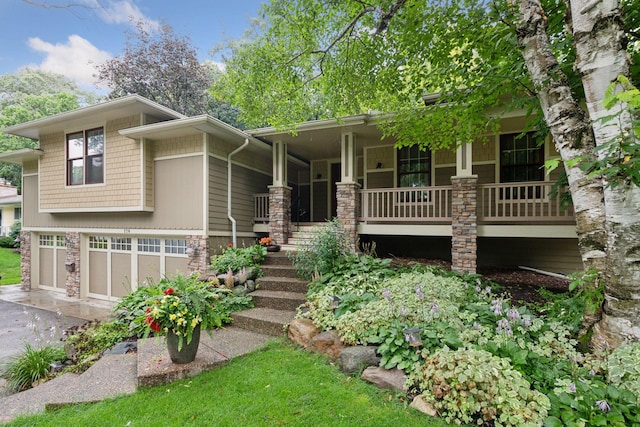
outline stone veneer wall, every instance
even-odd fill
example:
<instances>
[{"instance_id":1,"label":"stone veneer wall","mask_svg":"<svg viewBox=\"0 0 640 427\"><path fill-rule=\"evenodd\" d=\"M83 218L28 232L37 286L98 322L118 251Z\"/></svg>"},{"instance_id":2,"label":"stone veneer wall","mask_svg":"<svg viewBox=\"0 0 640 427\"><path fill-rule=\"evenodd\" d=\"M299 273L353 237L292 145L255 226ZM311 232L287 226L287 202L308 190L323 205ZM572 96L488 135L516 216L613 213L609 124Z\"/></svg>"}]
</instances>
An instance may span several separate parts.
<instances>
[{"instance_id":1,"label":"stone veneer wall","mask_svg":"<svg viewBox=\"0 0 640 427\"><path fill-rule=\"evenodd\" d=\"M71 264L74 264L74 271L70 272L67 269L66 286L66 293L68 297L73 297L80 298L80 280L81 262L80 233L76 232L67 232L65 236L66 244L66 261L65 268Z\"/></svg>"},{"instance_id":2,"label":"stone veneer wall","mask_svg":"<svg viewBox=\"0 0 640 427\"><path fill-rule=\"evenodd\" d=\"M451 178L452 186L452 239L451 243L452 259L452 269L459 272L466 272L472 274L476 274L477 262L477 188L478 175L472 175L470 176L455 176Z\"/></svg>"},{"instance_id":3,"label":"stone veneer wall","mask_svg":"<svg viewBox=\"0 0 640 427\"><path fill-rule=\"evenodd\" d=\"M291 215L291 188L283 186L269 186L269 220L270 238L278 244L287 244L290 229Z\"/></svg>"},{"instance_id":4,"label":"stone veneer wall","mask_svg":"<svg viewBox=\"0 0 640 427\"><path fill-rule=\"evenodd\" d=\"M349 246L353 251L357 250L356 244L357 240L357 232L358 218L360 214L360 199L358 196L358 191L361 186L357 183L339 183L336 184L337 188L337 216L346 231L349 238Z\"/></svg>"},{"instance_id":5,"label":"stone veneer wall","mask_svg":"<svg viewBox=\"0 0 640 427\"><path fill-rule=\"evenodd\" d=\"M193 251L188 251L188 266L189 272L198 272L202 273L206 271L209 265L209 239L205 236L187 236L187 247Z\"/></svg>"},{"instance_id":6,"label":"stone veneer wall","mask_svg":"<svg viewBox=\"0 0 640 427\"><path fill-rule=\"evenodd\" d=\"M31 255L32 251L31 238L31 232L27 231L21 231L19 239L20 240L21 262L21 290L31 290Z\"/></svg>"}]
</instances>

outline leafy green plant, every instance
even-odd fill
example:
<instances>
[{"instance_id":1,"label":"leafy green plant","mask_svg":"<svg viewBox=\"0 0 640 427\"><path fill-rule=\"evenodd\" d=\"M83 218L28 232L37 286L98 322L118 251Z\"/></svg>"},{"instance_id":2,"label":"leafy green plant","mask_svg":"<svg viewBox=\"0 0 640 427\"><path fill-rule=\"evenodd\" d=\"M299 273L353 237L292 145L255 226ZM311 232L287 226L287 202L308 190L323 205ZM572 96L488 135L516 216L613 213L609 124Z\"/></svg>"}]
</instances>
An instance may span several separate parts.
<instances>
[{"instance_id":1,"label":"leafy green plant","mask_svg":"<svg viewBox=\"0 0 640 427\"><path fill-rule=\"evenodd\" d=\"M393 322L388 326L382 326L378 331L377 335L368 341L373 344L378 344L377 352L381 357L380 366L386 369L391 369L396 368L407 371L412 369L420 360L419 349L412 347L405 337L403 330L409 326L398 322Z\"/></svg>"},{"instance_id":2,"label":"leafy green plant","mask_svg":"<svg viewBox=\"0 0 640 427\"><path fill-rule=\"evenodd\" d=\"M17 392L25 390L32 387L35 382L47 377L51 369L51 364L58 362L63 362L67 359L64 349L59 346L51 346L51 345L40 347L34 346L29 343L25 342L24 349L22 353L11 358L6 365L2 376L6 378L10 389Z\"/></svg>"},{"instance_id":3,"label":"leafy green plant","mask_svg":"<svg viewBox=\"0 0 640 427\"><path fill-rule=\"evenodd\" d=\"M291 258L299 276L305 279L310 279L316 274L324 275L333 271L334 267L340 263L349 251L348 246L348 236L341 223L336 217L334 219L321 226L314 227L312 239L302 245L301 249L294 254Z\"/></svg>"},{"instance_id":4,"label":"leafy green plant","mask_svg":"<svg viewBox=\"0 0 640 427\"><path fill-rule=\"evenodd\" d=\"M245 268L254 268L259 269L260 264L265 258L267 251L265 246L259 245L253 245L245 248L237 248L230 246L223 248L221 254L212 256L211 261L211 266L218 274L224 274L231 270L234 274Z\"/></svg>"},{"instance_id":5,"label":"leafy green plant","mask_svg":"<svg viewBox=\"0 0 640 427\"><path fill-rule=\"evenodd\" d=\"M629 391L635 394L638 400L640 406L640 343L629 343L622 345L615 349L612 353L608 355L606 362L607 378L610 383L615 386Z\"/></svg>"},{"instance_id":6,"label":"leafy green plant","mask_svg":"<svg viewBox=\"0 0 640 427\"><path fill-rule=\"evenodd\" d=\"M94 362L98 360L102 353L116 344L126 340L131 337L131 332L128 327L127 323L116 321L98 322L84 329L79 333L67 336L65 346L67 353L72 355L73 365L68 368L69 371L80 373L88 369Z\"/></svg>"},{"instance_id":7,"label":"leafy green plant","mask_svg":"<svg viewBox=\"0 0 640 427\"><path fill-rule=\"evenodd\" d=\"M620 427L640 425L640 409L638 405L636 396L632 392L608 384L596 377L581 379L571 383L569 390L549 394L551 405L549 416L544 423L544 427L577 426L615 426Z\"/></svg>"},{"instance_id":8,"label":"leafy green plant","mask_svg":"<svg viewBox=\"0 0 640 427\"><path fill-rule=\"evenodd\" d=\"M19 247L20 243L19 239L22 227L21 225L21 221L15 221L10 228L8 235L14 242L13 248L14 247Z\"/></svg>"},{"instance_id":9,"label":"leafy green plant","mask_svg":"<svg viewBox=\"0 0 640 427\"><path fill-rule=\"evenodd\" d=\"M8 236L2 236L4 237L0 237L0 247L5 248L12 248L16 247L16 241L10 237Z\"/></svg>"},{"instance_id":10,"label":"leafy green plant","mask_svg":"<svg viewBox=\"0 0 640 427\"><path fill-rule=\"evenodd\" d=\"M420 390L427 401L431 402L445 420L455 424L468 423L481 424L485 422L500 426L540 426L546 417L550 406L549 399L543 394L531 389L527 380L518 372L511 368L507 360L496 357L485 351L468 348L463 348L452 351L446 347L425 358L425 363L412 373L409 380Z\"/></svg>"}]
</instances>

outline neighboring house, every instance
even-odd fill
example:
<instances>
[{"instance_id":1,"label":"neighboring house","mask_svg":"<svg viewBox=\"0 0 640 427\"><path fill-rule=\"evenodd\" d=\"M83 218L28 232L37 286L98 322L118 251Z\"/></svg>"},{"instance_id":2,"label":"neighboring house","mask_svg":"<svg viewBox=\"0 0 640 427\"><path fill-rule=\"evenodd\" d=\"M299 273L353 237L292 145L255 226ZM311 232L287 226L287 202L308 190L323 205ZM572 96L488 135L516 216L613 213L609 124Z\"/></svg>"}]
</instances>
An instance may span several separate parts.
<instances>
[{"instance_id":1,"label":"neighboring house","mask_svg":"<svg viewBox=\"0 0 640 427\"><path fill-rule=\"evenodd\" d=\"M491 136L486 143L463 144L455 151L424 152L414 148L395 149L393 139L383 139L373 115L360 115L337 120L316 121L300 124L296 136L270 128L243 132L207 115L187 117L139 96L134 95L4 129L6 133L39 140L38 148L0 154L0 160L23 165L23 287L58 290L71 296L113 299L123 296L150 278L157 281L162 275L206 269L212 252L229 243L253 244L256 237L267 232L278 244L285 244L298 226L338 217L349 232L351 243L376 241L379 254L449 258L456 270L475 272L477 265L523 266L570 273L581 268L572 210L563 211L549 191L555 179L544 175L542 162L558 156L549 140L539 147L531 135L517 139L525 124L524 114L503 114L501 135Z\"/></svg>"},{"instance_id":2,"label":"neighboring house","mask_svg":"<svg viewBox=\"0 0 640 427\"><path fill-rule=\"evenodd\" d=\"M0 179L0 236L8 236L9 233L14 223L21 221L22 213L22 196L18 194L17 188L10 183L3 179Z\"/></svg>"}]
</instances>

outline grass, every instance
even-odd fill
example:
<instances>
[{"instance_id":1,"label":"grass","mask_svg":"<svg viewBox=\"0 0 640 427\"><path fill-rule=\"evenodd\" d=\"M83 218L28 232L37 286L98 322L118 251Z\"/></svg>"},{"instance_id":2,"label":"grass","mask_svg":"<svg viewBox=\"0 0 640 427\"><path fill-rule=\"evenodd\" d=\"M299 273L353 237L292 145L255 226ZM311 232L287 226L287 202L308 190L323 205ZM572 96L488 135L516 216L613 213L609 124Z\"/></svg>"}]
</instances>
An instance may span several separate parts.
<instances>
[{"instance_id":1,"label":"grass","mask_svg":"<svg viewBox=\"0 0 640 427\"><path fill-rule=\"evenodd\" d=\"M15 252L15 250L11 248L0 248L0 274L2 277L0 281L0 285L19 284L21 281L21 277L20 254Z\"/></svg>"},{"instance_id":2,"label":"grass","mask_svg":"<svg viewBox=\"0 0 640 427\"><path fill-rule=\"evenodd\" d=\"M395 392L379 390L374 386L339 372L337 368L328 364L326 358L299 349L288 343L272 342L263 349L230 362L225 366L189 379L162 386L142 389L135 394L93 404L77 405L38 415L16 419L7 426L50 426L73 425L110 426L197 426L206 425L229 426L378 426L445 426L444 422L406 407Z\"/></svg>"}]
</instances>

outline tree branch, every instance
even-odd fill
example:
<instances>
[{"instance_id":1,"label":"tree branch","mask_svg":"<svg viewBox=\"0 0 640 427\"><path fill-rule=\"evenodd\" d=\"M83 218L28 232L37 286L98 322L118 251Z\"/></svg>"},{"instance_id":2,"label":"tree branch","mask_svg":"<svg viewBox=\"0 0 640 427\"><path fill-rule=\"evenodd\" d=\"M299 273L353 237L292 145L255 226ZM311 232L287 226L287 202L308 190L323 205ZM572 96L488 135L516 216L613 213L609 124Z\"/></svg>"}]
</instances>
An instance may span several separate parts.
<instances>
[{"instance_id":1,"label":"tree branch","mask_svg":"<svg viewBox=\"0 0 640 427\"><path fill-rule=\"evenodd\" d=\"M385 13L381 16L380 22L375 32L377 34L381 33L387 29L391 20L402 7L406 2L408 0L397 0L389 9L389 11Z\"/></svg>"}]
</instances>

